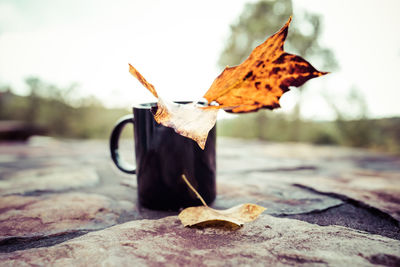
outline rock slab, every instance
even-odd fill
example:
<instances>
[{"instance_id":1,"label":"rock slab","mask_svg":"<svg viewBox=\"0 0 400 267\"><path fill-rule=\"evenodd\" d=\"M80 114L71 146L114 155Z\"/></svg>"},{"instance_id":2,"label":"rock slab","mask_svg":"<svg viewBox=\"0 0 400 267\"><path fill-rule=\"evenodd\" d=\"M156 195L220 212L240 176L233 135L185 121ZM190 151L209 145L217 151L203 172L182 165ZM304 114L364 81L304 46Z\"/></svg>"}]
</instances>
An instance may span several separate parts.
<instances>
[{"instance_id":1,"label":"rock slab","mask_svg":"<svg viewBox=\"0 0 400 267\"><path fill-rule=\"evenodd\" d=\"M124 211L128 211L134 209L134 204L120 201L118 202L113 201L107 197L95 194L75 193L51 195L38 197L34 197L15 195L0 197L0 241L6 239L18 237L35 237L47 235L51 235L79 230L83 230L101 229L116 224L120 216Z\"/></svg>"},{"instance_id":2,"label":"rock slab","mask_svg":"<svg viewBox=\"0 0 400 267\"><path fill-rule=\"evenodd\" d=\"M366 233L339 226L329 226L323 227L292 219L275 218L268 215L262 215L259 219L236 231L230 231L214 228L200 229L183 227L176 216L155 220L143 220L133 221L111 227L107 229L88 234L51 247L37 248L0 255L1 266L24 266L28 265L47 266L159 266L165 265L180 266L184 265L191 266L286 266L293 265L316 266L373 266L377 264L388 266L400 266L400 241Z\"/></svg>"},{"instance_id":3,"label":"rock slab","mask_svg":"<svg viewBox=\"0 0 400 267\"><path fill-rule=\"evenodd\" d=\"M314 189L316 191L324 193L333 194L356 200L363 204L377 209L391 216L395 219L400 222L400 173L392 172L379 172L362 170L364 171L360 171L341 174L337 177L311 177L308 179L297 180L295 183L299 185Z\"/></svg>"},{"instance_id":4,"label":"rock slab","mask_svg":"<svg viewBox=\"0 0 400 267\"><path fill-rule=\"evenodd\" d=\"M38 168L29 170L17 171L9 175L4 176L2 180L0 180L0 195L23 194L31 192L44 191L58 191L72 189L87 186L92 186L99 182L99 178L94 168L88 167L77 167L73 168L69 167Z\"/></svg>"}]
</instances>

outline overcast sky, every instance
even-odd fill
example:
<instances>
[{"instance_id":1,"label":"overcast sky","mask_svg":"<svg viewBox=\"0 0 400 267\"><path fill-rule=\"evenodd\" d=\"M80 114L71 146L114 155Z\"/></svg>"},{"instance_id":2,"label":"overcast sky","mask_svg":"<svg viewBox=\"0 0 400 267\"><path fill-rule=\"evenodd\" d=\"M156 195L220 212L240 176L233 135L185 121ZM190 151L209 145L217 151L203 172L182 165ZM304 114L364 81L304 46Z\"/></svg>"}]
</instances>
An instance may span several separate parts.
<instances>
[{"instance_id":1,"label":"overcast sky","mask_svg":"<svg viewBox=\"0 0 400 267\"><path fill-rule=\"evenodd\" d=\"M49 83L64 87L74 82L78 83L81 96L92 94L98 97L108 106L130 107L133 103L153 100L152 96L128 73L128 63L132 63L156 88L160 95L177 100L197 99L203 95L221 70L217 66L217 59L229 35L229 26L239 15L246 1L238 0L166 1L148 0L144 1L64 0L0 0L0 85L10 85L18 94L26 94L25 77L36 76ZM366 97L370 117L400 116L399 98L400 92L397 81L400 76L400 17L397 13L400 9L400 0L353 0L295 1L293 23L296 23L296 13L304 10L321 14L324 28L320 43L332 49L340 66L339 70L325 77L311 80L302 101L302 113L304 117L314 119L334 119L334 114L326 102L326 96L343 109L352 112L352 108L344 100L350 88L357 88ZM298 100L298 92L295 88L281 98L282 112L289 112Z\"/></svg>"}]
</instances>

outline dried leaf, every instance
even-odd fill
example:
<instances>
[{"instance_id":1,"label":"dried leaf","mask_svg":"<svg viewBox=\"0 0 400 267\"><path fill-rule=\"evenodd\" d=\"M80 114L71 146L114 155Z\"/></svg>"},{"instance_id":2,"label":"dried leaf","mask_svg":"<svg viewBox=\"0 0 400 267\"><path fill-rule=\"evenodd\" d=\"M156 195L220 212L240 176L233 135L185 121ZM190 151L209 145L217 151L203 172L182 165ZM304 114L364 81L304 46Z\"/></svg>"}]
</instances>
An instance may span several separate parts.
<instances>
[{"instance_id":1,"label":"dried leaf","mask_svg":"<svg viewBox=\"0 0 400 267\"><path fill-rule=\"evenodd\" d=\"M187 208L182 211L178 216L184 226L218 226L222 226L230 228L237 228L243 226L244 223L254 221L266 208L253 204L242 204L226 210L216 210L206 206L192 207Z\"/></svg>"},{"instance_id":2,"label":"dried leaf","mask_svg":"<svg viewBox=\"0 0 400 267\"><path fill-rule=\"evenodd\" d=\"M177 133L195 140L203 150L209 131L215 124L218 109L223 108L227 111L236 113L243 112L251 112L263 108L273 109L279 107L279 100L283 93L289 90L289 86L300 86L308 80L326 74L326 72L317 71L312 65L300 57L284 52L283 48L291 18L288 21L282 29L253 50L248 59L236 67L227 67L214 81L210 88L204 96L208 103L216 102L220 105L203 107L193 104L180 105L170 102L166 102L160 99L153 85L147 82L143 76L130 64L130 73L138 79L158 100L158 107L155 117L156 121L165 126L173 128Z\"/></svg>"},{"instance_id":3,"label":"dried leaf","mask_svg":"<svg viewBox=\"0 0 400 267\"><path fill-rule=\"evenodd\" d=\"M135 77L136 77L141 84L145 87L157 98L158 98L158 95L153 85L147 82L145 78L130 64L129 65L129 72Z\"/></svg>"},{"instance_id":4,"label":"dried leaf","mask_svg":"<svg viewBox=\"0 0 400 267\"><path fill-rule=\"evenodd\" d=\"M160 97L159 99L157 111L154 115L155 120L165 126L173 128L178 134L192 139L192 140L196 141L200 148L204 149L209 131L212 129L216 122L218 109L203 109L195 103L183 104L178 104L171 102L163 101Z\"/></svg>"},{"instance_id":5,"label":"dried leaf","mask_svg":"<svg viewBox=\"0 0 400 267\"><path fill-rule=\"evenodd\" d=\"M266 210L264 207L259 206L255 204L242 204L226 210L216 210L209 207L201 196L197 191L190 183L184 174L182 174L182 178L188 186L196 195L203 204L205 206L191 207L187 208L180 212L178 216L184 226L214 227L215 226L227 228L234 229L241 227L244 223L252 221L256 219L262 212Z\"/></svg>"},{"instance_id":6,"label":"dried leaf","mask_svg":"<svg viewBox=\"0 0 400 267\"><path fill-rule=\"evenodd\" d=\"M204 150L209 131L212 129L216 122L218 109L204 109L199 105L195 103L181 104L165 101L159 97L153 85L146 81L146 79L129 63L129 72L140 81L154 96L158 98L157 109L156 113L154 115L154 119L159 123L167 127L171 127L180 135L190 138L196 142Z\"/></svg>"},{"instance_id":7,"label":"dried leaf","mask_svg":"<svg viewBox=\"0 0 400 267\"><path fill-rule=\"evenodd\" d=\"M310 79L316 77L321 76L327 73L318 71L309 63L299 56L286 53L283 48L291 18L289 19L282 29L270 37L262 44L255 48L247 59L239 65L234 67L227 67L214 81L210 88L204 96L210 103L215 101L228 111L236 113L245 112L251 112L263 108L273 109L280 107L279 100L283 93L289 91L289 86L300 86Z\"/></svg>"}]
</instances>

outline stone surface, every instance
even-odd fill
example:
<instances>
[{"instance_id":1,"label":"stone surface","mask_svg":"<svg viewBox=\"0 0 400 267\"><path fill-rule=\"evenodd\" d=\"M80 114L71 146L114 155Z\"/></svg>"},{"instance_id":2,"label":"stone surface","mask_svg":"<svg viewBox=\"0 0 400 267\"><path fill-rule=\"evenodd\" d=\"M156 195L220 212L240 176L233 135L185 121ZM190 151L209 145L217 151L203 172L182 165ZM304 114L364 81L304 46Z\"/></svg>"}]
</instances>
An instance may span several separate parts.
<instances>
[{"instance_id":1,"label":"stone surface","mask_svg":"<svg viewBox=\"0 0 400 267\"><path fill-rule=\"evenodd\" d=\"M311 177L308 179L303 179L297 182L300 185L311 188L319 192L328 193L332 193L350 198L358 201L368 206L376 208L400 221L400 173L380 171L381 172L363 170L361 171L340 174L340 176L334 178L330 177Z\"/></svg>"},{"instance_id":2,"label":"stone surface","mask_svg":"<svg viewBox=\"0 0 400 267\"><path fill-rule=\"evenodd\" d=\"M322 211L298 214L281 215L279 217L292 218L323 226L336 225L344 226L350 228L355 229L373 234L377 234L395 239L400 240L399 223L395 220L389 220L387 215L383 213L379 214L374 210L368 209L347 203L346 203L333 207L326 210Z\"/></svg>"},{"instance_id":3,"label":"stone surface","mask_svg":"<svg viewBox=\"0 0 400 267\"><path fill-rule=\"evenodd\" d=\"M211 228L207 229L198 229L184 228L175 216L157 220L142 220L129 222L96 232L89 233L85 235L48 248L37 248L0 255L2 266L38 265L45 266L51 265L56 266L132 266L145 265L149 266L172 265L211 266L236 266L240 265L263 266L267 265L274 266L300 265L309 266L373 266L377 264L389 266L395 266L400 264L400 241L366 233L338 226L332 226L322 227L291 219L282 219L264 215L254 222L247 224L238 231L229 231Z\"/></svg>"},{"instance_id":4,"label":"stone surface","mask_svg":"<svg viewBox=\"0 0 400 267\"><path fill-rule=\"evenodd\" d=\"M255 173L242 174L218 175L218 195L213 207L224 209L243 203L254 203L267 208L266 213L277 215L298 214L324 210L342 204L342 200L321 194L317 194L294 186L288 181L283 178L282 174L270 173Z\"/></svg>"},{"instance_id":5,"label":"stone surface","mask_svg":"<svg viewBox=\"0 0 400 267\"><path fill-rule=\"evenodd\" d=\"M121 214L125 211L135 209L131 202L116 202L104 196L91 194L75 193L65 194L50 195L39 197L30 197L15 195L0 197L0 241L8 238L17 237L28 237L49 235L76 230L99 229L116 224Z\"/></svg>"},{"instance_id":6,"label":"stone surface","mask_svg":"<svg viewBox=\"0 0 400 267\"><path fill-rule=\"evenodd\" d=\"M42 168L27 170L13 172L12 174L2 176L4 180L0 180L0 195L7 195L19 193L19 194L37 191L54 191L65 190L87 186L92 186L99 182L99 178L94 168L90 167L80 167L78 166L74 168L68 167Z\"/></svg>"},{"instance_id":7,"label":"stone surface","mask_svg":"<svg viewBox=\"0 0 400 267\"><path fill-rule=\"evenodd\" d=\"M111 162L107 142L101 140L81 141L34 137L27 143L0 144L0 266L29 265L71 265L75 266L100 265L140 265L158 266L164 263L171 265L235 265L266 266L306 265L361 266L376 265L399 266L399 246L400 234L399 221L395 219L398 207L400 158L363 150L302 144L283 144L218 138L217 157L217 199L211 207L219 209L226 209L248 201L268 208L259 219L234 232L227 232L217 228L203 229L184 228L177 219L177 212L155 211L140 207L137 203L137 185L135 176L121 173ZM133 140L121 140L120 146L123 156L129 160L133 159Z\"/></svg>"}]
</instances>

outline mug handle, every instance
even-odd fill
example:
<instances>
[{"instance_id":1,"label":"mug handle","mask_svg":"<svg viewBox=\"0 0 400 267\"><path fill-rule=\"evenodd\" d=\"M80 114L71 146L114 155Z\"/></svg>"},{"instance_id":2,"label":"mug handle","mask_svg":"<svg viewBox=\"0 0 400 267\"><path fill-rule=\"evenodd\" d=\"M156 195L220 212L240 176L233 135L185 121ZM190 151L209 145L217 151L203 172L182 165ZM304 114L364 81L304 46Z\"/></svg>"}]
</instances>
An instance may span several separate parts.
<instances>
[{"instance_id":1,"label":"mug handle","mask_svg":"<svg viewBox=\"0 0 400 267\"><path fill-rule=\"evenodd\" d=\"M119 146L119 138L122 131L125 126L129 123L135 124L134 123L134 119L133 115L126 115L119 120L115 126L111 134L110 141L110 147L111 157L115 165L122 171L126 173L132 174L136 174L136 167L126 162L120 157L118 148Z\"/></svg>"}]
</instances>

